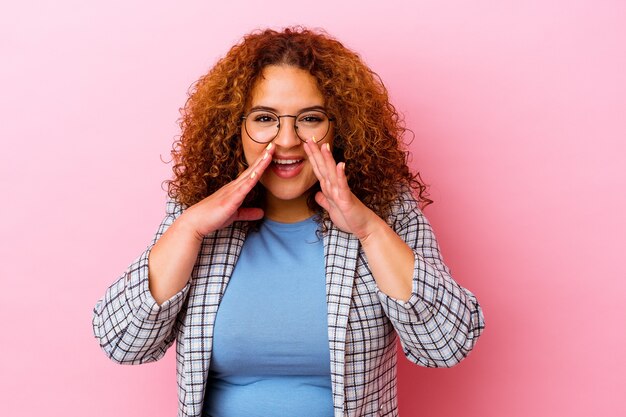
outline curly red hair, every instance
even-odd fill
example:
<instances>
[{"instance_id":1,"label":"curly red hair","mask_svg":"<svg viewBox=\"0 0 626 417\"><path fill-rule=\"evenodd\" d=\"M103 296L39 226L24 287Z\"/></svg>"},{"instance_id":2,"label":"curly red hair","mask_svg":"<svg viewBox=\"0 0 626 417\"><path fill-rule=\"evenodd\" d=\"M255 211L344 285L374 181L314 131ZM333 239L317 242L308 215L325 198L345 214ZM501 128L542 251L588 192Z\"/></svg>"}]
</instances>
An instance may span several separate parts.
<instances>
[{"instance_id":1,"label":"curly red hair","mask_svg":"<svg viewBox=\"0 0 626 417\"><path fill-rule=\"evenodd\" d=\"M367 67L358 55L324 32L295 27L280 31L270 30L258 31L247 35L236 45L205 75L192 86L188 100L182 109L180 123L182 134L174 144L172 152L174 178L167 182L169 196L186 206L193 205L236 178L246 167L240 136L241 118L253 87L265 67L271 65L288 65L306 70L315 78L324 97L327 111L336 121L333 153L337 162L345 160L348 183L353 193L365 204L383 218L388 216L391 205L398 195L401 186L407 186L414 190L418 200L423 207L433 202L427 198L425 185L418 174L411 173L407 165L407 152L402 141L407 131L400 116L389 100L388 93L379 76ZM244 206L263 206L264 188L258 183L246 200ZM319 207L311 197L308 204L319 213Z\"/></svg>"}]
</instances>

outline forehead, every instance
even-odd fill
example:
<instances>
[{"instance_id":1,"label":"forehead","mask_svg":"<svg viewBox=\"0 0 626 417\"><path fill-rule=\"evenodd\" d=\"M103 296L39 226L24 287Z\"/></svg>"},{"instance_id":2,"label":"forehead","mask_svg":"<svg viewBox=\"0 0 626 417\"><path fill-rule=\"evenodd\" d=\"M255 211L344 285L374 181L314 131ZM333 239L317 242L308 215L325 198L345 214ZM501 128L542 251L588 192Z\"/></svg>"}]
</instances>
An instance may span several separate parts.
<instances>
[{"instance_id":1,"label":"forehead","mask_svg":"<svg viewBox=\"0 0 626 417\"><path fill-rule=\"evenodd\" d=\"M251 92L250 100L250 107L262 106L272 108L280 111L291 112L307 107L324 105L324 98L318 86L315 78L305 70L291 66L272 66L265 67L261 75L256 82Z\"/></svg>"}]
</instances>

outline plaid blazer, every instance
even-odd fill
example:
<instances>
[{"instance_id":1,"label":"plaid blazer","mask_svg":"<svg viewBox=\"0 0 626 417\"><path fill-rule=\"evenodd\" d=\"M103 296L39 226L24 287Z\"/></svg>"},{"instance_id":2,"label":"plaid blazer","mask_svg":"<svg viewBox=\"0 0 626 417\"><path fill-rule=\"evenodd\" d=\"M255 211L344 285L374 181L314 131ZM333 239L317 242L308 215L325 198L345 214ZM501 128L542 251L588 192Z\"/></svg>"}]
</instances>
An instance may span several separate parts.
<instances>
[{"instance_id":1,"label":"plaid blazer","mask_svg":"<svg viewBox=\"0 0 626 417\"><path fill-rule=\"evenodd\" d=\"M412 295L407 302L392 299L378 289L358 240L329 223L329 231L323 236L325 262L332 391L335 416L397 416L396 379L396 341L399 337L405 355L411 362L428 367L448 367L457 363L469 353L484 328L483 314L475 297L452 279L443 261L430 226L410 193L405 191L397 201L387 222L415 252L415 260ZM245 227L239 222L205 237L189 282L180 292L159 306L152 297L148 287L148 256L154 243L183 211L183 207L171 200L166 207L167 214L149 247L106 292L94 309L93 330L107 356L116 362L124 364L139 364L160 359L175 340L179 407L178 417L200 417L211 358L213 326L219 304L246 237Z\"/></svg>"}]
</instances>

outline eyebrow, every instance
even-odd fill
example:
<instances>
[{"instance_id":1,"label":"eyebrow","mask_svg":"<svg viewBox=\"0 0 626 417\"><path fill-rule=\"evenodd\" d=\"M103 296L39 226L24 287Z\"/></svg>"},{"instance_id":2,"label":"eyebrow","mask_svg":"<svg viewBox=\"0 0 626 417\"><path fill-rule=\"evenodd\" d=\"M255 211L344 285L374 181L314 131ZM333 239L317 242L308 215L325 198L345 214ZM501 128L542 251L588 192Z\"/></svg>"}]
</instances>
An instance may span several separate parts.
<instances>
[{"instance_id":1,"label":"eyebrow","mask_svg":"<svg viewBox=\"0 0 626 417\"><path fill-rule=\"evenodd\" d=\"M295 113L297 114L308 111L319 110L326 112L327 111L325 107L320 105L316 105L314 106L306 107L299 110ZM274 113L278 114L278 110L274 108L267 106L254 106L248 111L254 111L261 110L270 111Z\"/></svg>"}]
</instances>

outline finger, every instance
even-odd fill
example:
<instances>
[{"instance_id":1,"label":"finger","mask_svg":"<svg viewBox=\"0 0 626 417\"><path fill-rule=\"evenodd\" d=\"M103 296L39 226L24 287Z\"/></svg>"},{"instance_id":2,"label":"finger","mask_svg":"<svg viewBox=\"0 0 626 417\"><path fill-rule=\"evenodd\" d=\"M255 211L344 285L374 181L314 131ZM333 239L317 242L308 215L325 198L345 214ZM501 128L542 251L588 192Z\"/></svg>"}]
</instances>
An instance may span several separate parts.
<instances>
[{"instance_id":1,"label":"finger","mask_svg":"<svg viewBox=\"0 0 626 417\"><path fill-rule=\"evenodd\" d=\"M267 167L268 167L272 160L271 156L272 156L275 148L271 142L265 149L263 153L245 170L232 182L238 185L242 183L250 183L250 180L252 180L252 186L254 186Z\"/></svg>"},{"instance_id":2,"label":"finger","mask_svg":"<svg viewBox=\"0 0 626 417\"><path fill-rule=\"evenodd\" d=\"M329 186L328 179L328 174L327 167L322 154L316 142L308 141L308 148L310 152L310 158L314 167L314 172L316 169L316 175L324 192L326 192ZM321 146L326 146L325 144Z\"/></svg>"},{"instance_id":3,"label":"finger","mask_svg":"<svg viewBox=\"0 0 626 417\"><path fill-rule=\"evenodd\" d=\"M337 183L336 168L337 166L331 153L329 144L326 143L322 145L321 149L316 149L316 161L318 169L320 173L320 187L327 198L333 199L337 197Z\"/></svg>"},{"instance_id":4,"label":"finger","mask_svg":"<svg viewBox=\"0 0 626 417\"><path fill-rule=\"evenodd\" d=\"M265 154L264 159L261 159L258 164L252 166L250 170L246 170L247 172L242 173L236 180L229 184L232 188L232 192L236 194L240 205L247 195L254 187L257 184L266 168L268 167L271 162L271 155Z\"/></svg>"},{"instance_id":5,"label":"finger","mask_svg":"<svg viewBox=\"0 0 626 417\"><path fill-rule=\"evenodd\" d=\"M336 173L338 186L339 186L341 191L350 191L350 190L345 172L345 166L346 166L345 162L340 162L336 167Z\"/></svg>"},{"instance_id":6,"label":"finger","mask_svg":"<svg viewBox=\"0 0 626 417\"><path fill-rule=\"evenodd\" d=\"M275 148L274 143L270 142L263 153L259 156L255 162L256 166L254 170L257 174L257 175L261 176L265 170L269 165L272 161L272 157Z\"/></svg>"},{"instance_id":7,"label":"finger","mask_svg":"<svg viewBox=\"0 0 626 417\"><path fill-rule=\"evenodd\" d=\"M254 162L242 175L248 175L252 178L256 177L261 175L271 162L274 149L274 145L270 142L263 152L257 158Z\"/></svg>"},{"instance_id":8,"label":"finger","mask_svg":"<svg viewBox=\"0 0 626 417\"><path fill-rule=\"evenodd\" d=\"M250 175L241 175L234 181L224 187L224 200L231 208L233 217L232 221L241 220L257 220L263 217L263 210L259 209L253 209L253 211L249 211L248 208L242 208L240 207L249 193L257 183L261 177L260 171L262 173L268 165L267 161L272 159L268 157L255 168L251 171Z\"/></svg>"},{"instance_id":9,"label":"finger","mask_svg":"<svg viewBox=\"0 0 626 417\"><path fill-rule=\"evenodd\" d=\"M320 182L324 179L320 172L317 161L314 154L314 148L317 148L317 145L309 140L309 141L305 142L304 148L307 155L310 163L317 178Z\"/></svg>"},{"instance_id":10,"label":"finger","mask_svg":"<svg viewBox=\"0 0 626 417\"><path fill-rule=\"evenodd\" d=\"M330 209L330 204L327 198L322 191L318 191L315 196L315 200L321 207L327 211L331 210Z\"/></svg>"},{"instance_id":11,"label":"finger","mask_svg":"<svg viewBox=\"0 0 626 417\"><path fill-rule=\"evenodd\" d=\"M330 145L327 143L322 146L320 154L321 154L323 165L324 163L324 169L327 173L327 177L331 184L335 184L337 180L337 176L336 173L338 165L335 160L330 149Z\"/></svg>"},{"instance_id":12,"label":"finger","mask_svg":"<svg viewBox=\"0 0 626 417\"><path fill-rule=\"evenodd\" d=\"M234 180L223 187L224 198L232 204L231 208L238 207L242 204L249 192L253 189L272 160L271 156L274 151L274 146L270 143L263 153L258 157L250 167L243 172Z\"/></svg>"},{"instance_id":13,"label":"finger","mask_svg":"<svg viewBox=\"0 0 626 417\"><path fill-rule=\"evenodd\" d=\"M264 215L264 211L259 208L239 208L233 217L233 221L251 221L258 220L262 219Z\"/></svg>"}]
</instances>

